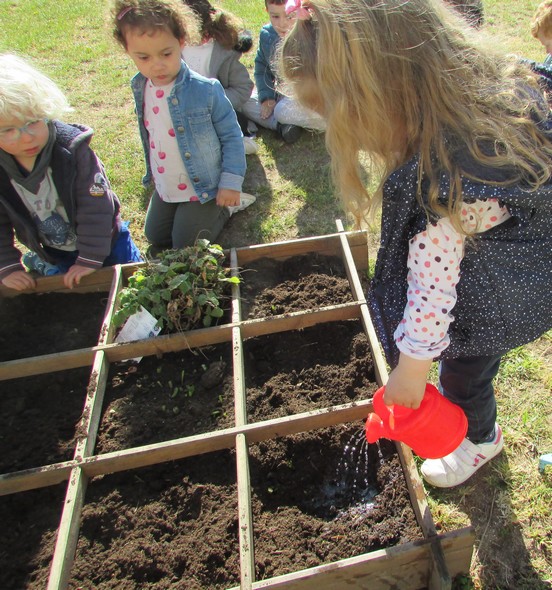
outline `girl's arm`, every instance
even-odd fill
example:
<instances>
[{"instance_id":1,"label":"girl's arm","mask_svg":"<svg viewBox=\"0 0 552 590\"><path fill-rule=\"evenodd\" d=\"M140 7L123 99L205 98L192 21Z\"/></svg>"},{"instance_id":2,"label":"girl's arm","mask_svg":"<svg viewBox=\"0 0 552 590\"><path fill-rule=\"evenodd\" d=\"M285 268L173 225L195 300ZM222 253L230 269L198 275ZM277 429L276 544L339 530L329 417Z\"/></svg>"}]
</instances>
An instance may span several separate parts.
<instances>
[{"instance_id":1,"label":"girl's arm","mask_svg":"<svg viewBox=\"0 0 552 590\"><path fill-rule=\"evenodd\" d=\"M222 86L218 80L212 80L212 96L211 119L221 145L222 156L221 161L221 173L219 183L219 189L228 189L232 191L241 192L246 169L245 151L242 138L242 133L238 123L235 111L225 94Z\"/></svg>"},{"instance_id":2,"label":"girl's arm","mask_svg":"<svg viewBox=\"0 0 552 590\"><path fill-rule=\"evenodd\" d=\"M16 248L15 243L14 229L6 209L0 204L0 281L4 282L5 278L13 273L18 272L26 273L21 263L21 252Z\"/></svg>"},{"instance_id":3,"label":"girl's arm","mask_svg":"<svg viewBox=\"0 0 552 590\"><path fill-rule=\"evenodd\" d=\"M257 89L258 99L261 104L265 101L270 99L274 100L278 97L275 87L275 76L272 69L271 62L271 55L266 53L265 49L271 50L272 45L270 32L264 28L260 31L259 44L255 60L254 71L255 84Z\"/></svg>"},{"instance_id":4,"label":"girl's arm","mask_svg":"<svg viewBox=\"0 0 552 590\"><path fill-rule=\"evenodd\" d=\"M247 69L243 63L239 61L239 54L233 51L231 57L225 61L217 77L224 87L225 92L233 107L238 110L251 96L254 85Z\"/></svg>"},{"instance_id":5,"label":"girl's arm","mask_svg":"<svg viewBox=\"0 0 552 590\"><path fill-rule=\"evenodd\" d=\"M417 408L422 399L428 372L433 359L446 349L450 342L448 331L450 324L454 319L452 312L457 299L456 286L460 279L460 264L464 254L465 235L457 231L448 218L441 218L437 223L429 225L427 229L413 237L409 245L407 303L403 318L395 332L395 341L401 353L399 363L391 373L384 397L386 402ZM511 214L496 200L490 199L486 201L476 201L472 204L465 204L461 212L461 222L468 233L481 233L505 221Z\"/></svg>"}]
</instances>

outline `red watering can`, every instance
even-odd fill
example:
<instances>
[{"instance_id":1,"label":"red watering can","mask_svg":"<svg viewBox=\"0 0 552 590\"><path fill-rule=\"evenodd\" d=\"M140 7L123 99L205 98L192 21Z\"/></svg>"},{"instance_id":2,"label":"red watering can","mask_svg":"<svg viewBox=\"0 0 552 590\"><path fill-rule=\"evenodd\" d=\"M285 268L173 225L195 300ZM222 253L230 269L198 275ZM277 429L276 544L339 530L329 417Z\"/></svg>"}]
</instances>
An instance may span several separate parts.
<instances>
[{"instance_id":1,"label":"red watering can","mask_svg":"<svg viewBox=\"0 0 552 590\"><path fill-rule=\"evenodd\" d=\"M467 419L462 409L444 397L434 385L428 383L420 406L416 410L396 405L388 406L383 402L384 386L377 390L373 398L373 406L375 413L369 413L365 426L367 442L374 443L381 437L404 442L421 458L437 459L445 456L457 448L465 437L467 430Z\"/></svg>"}]
</instances>

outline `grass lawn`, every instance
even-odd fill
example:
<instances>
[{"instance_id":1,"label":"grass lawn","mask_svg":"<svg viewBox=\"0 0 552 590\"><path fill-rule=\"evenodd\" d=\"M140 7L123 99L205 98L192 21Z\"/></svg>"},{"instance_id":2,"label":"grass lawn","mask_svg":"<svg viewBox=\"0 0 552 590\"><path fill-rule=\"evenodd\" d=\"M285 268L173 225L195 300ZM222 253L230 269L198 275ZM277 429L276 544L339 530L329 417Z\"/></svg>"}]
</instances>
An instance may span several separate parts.
<instances>
[{"instance_id":1,"label":"grass lawn","mask_svg":"<svg viewBox=\"0 0 552 590\"><path fill-rule=\"evenodd\" d=\"M552 588L552 472L538 473L538 456L552 450L552 334L547 334L534 343L510 353L505 359L497 384L500 423L504 431L506 446L501 458L492 462L476 485L469 483L449 492L427 489L433 514L442 530L450 530L472 523L476 530L476 548L470 577L456 582L457 588L530 590ZM142 232L148 197L140 182L144 169L129 83L136 68L111 38L106 0L5 0L0 3L0 51L13 51L30 58L55 80L67 94L75 110L67 120L81 122L95 128L93 147L103 160L112 183L122 202L123 217L132 221L132 232L143 251L147 247ZM334 232L336 217L344 217L330 182L329 161L321 135L306 133L295 145L285 145L271 132L261 131L257 140L260 147L259 155L248 157L248 169L244 190L257 195L257 204L232 219L220 242L224 247L269 242ZM544 57L543 47L529 35L529 23L539 0L484 0L486 15L485 29L510 51L536 60ZM219 5L241 17L255 36L267 19L262 0L219 0ZM244 56L244 62L252 69L255 48ZM370 255L375 256L378 231L374 231Z\"/></svg>"}]
</instances>

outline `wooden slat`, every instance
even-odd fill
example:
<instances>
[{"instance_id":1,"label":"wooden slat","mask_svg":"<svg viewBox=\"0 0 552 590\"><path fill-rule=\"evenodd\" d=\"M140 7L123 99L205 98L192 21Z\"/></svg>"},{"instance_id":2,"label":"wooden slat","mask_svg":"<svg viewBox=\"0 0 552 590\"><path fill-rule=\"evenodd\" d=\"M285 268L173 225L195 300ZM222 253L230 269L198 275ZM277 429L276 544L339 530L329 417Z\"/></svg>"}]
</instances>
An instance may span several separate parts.
<instances>
[{"instance_id":1,"label":"wooden slat","mask_svg":"<svg viewBox=\"0 0 552 590\"><path fill-rule=\"evenodd\" d=\"M290 257L312 253L317 253L330 256L340 256L339 234L329 234L325 236L310 237L282 242L249 246L236 249L239 263L241 267L261 258L268 257L275 260L284 260ZM367 235L365 231L349 232L351 243L351 247L355 252L358 268L367 268L367 254L365 250L367 243Z\"/></svg>"},{"instance_id":2,"label":"wooden slat","mask_svg":"<svg viewBox=\"0 0 552 590\"><path fill-rule=\"evenodd\" d=\"M107 267L98 270L82 278L80 284L72 289L67 289L63 282L63 275L41 276L36 278L36 287L32 289L28 289L24 291L15 291L0 284L0 297L12 297L24 294L32 294L60 292L69 293L81 293L109 291L111 284L113 273L113 267Z\"/></svg>"},{"instance_id":3,"label":"wooden slat","mask_svg":"<svg viewBox=\"0 0 552 590\"><path fill-rule=\"evenodd\" d=\"M75 467L71 472L69 483L67 490L50 571L47 590L64 590L67 586L78 540L80 521L88 479L80 467ZM101 416L101 411L109 369L109 365L103 351L99 351L95 358L83 413L79 427L84 434L79 440L75 449L74 458L76 463L89 456L93 452ZM115 272L114 283L120 284L120 272Z\"/></svg>"},{"instance_id":4,"label":"wooden slat","mask_svg":"<svg viewBox=\"0 0 552 590\"><path fill-rule=\"evenodd\" d=\"M383 355L369 311L367 304L361 306L361 317L365 332L369 341L375 369L377 383L381 386L387 384L388 374L387 365ZM356 300L365 302L365 296L358 275L355 271L352 261L352 257L346 233L340 233L340 238L352 291ZM338 219L336 223L339 231L343 229L342 223Z\"/></svg>"},{"instance_id":5,"label":"wooden slat","mask_svg":"<svg viewBox=\"0 0 552 590\"><path fill-rule=\"evenodd\" d=\"M109 369L109 364L103 351L99 351L96 355L92 369L91 377L88 387L86 400L84 409L79 426L86 436L80 439L75 450L74 457L77 461L84 457L90 456L93 453L101 417L101 413Z\"/></svg>"},{"instance_id":6,"label":"wooden slat","mask_svg":"<svg viewBox=\"0 0 552 590\"><path fill-rule=\"evenodd\" d=\"M236 453L238 496L238 513L239 535L240 565L240 590L250 590L255 577L254 545L253 528L253 520L251 502L251 491L248 452L246 437L242 434L238 434L236 438Z\"/></svg>"},{"instance_id":7,"label":"wooden slat","mask_svg":"<svg viewBox=\"0 0 552 590\"><path fill-rule=\"evenodd\" d=\"M43 374L89 366L93 363L94 356L97 351L97 347L89 347L91 348L79 349L63 352L8 361L0 363L0 381ZM10 384L2 385L2 389L7 391Z\"/></svg>"},{"instance_id":8,"label":"wooden slat","mask_svg":"<svg viewBox=\"0 0 552 590\"><path fill-rule=\"evenodd\" d=\"M358 590L415 590L427 587L428 558L431 541L423 540L404 544L308 569L256 582L252 586L253 590L265 589L276 590L333 590L351 588ZM448 553L452 555L457 564L464 560L463 567L457 573L469 571L469 563L465 561L470 554L473 546L473 537L467 529L440 536L440 540ZM237 587L230 590L239 590Z\"/></svg>"},{"instance_id":9,"label":"wooden slat","mask_svg":"<svg viewBox=\"0 0 552 590\"><path fill-rule=\"evenodd\" d=\"M227 324L222 326L193 330L183 333L172 334L158 337L130 342L99 345L93 347L33 357L0 363L0 381L10 379L47 373L92 365L96 352L104 351L109 361L114 362L130 359L141 356L147 356L178 351L230 341L232 334L232 324Z\"/></svg>"},{"instance_id":10,"label":"wooden slat","mask_svg":"<svg viewBox=\"0 0 552 590\"><path fill-rule=\"evenodd\" d=\"M339 255L339 238L335 233L324 236L307 237L294 240L236 248L239 266L243 266L260 258L267 257L275 259L285 259L295 255L303 255L311 252L315 252L327 255ZM0 297L13 297L21 294L54 292L83 293L98 291L109 291L115 267L104 267L82 278L80 285L71 290L64 287L62 274L36 278L37 287L21 292L6 287L0 284ZM366 269L368 265L367 250L367 233L363 230L347 232L357 268ZM125 281L138 269L143 267L146 263L129 263L131 264L118 265L121 269L121 273Z\"/></svg>"},{"instance_id":11,"label":"wooden slat","mask_svg":"<svg viewBox=\"0 0 552 590\"><path fill-rule=\"evenodd\" d=\"M449 573L452 578L461 574L468 574L472 560L475 537L475 532L474 527L470 526L437 536L445 556L446 565Z\"/></svg>"},{"instance_id":12,"label":"wooden slat","mask_svg":"<svg viewBox=\"0 0 552 590\"><path fill-rule=\"evenodd\" d=\"M62 516L59 528L47 586L47 590L65 590L69 581L71 569L78 540L80 520L88 479L82 472L80 468L75 468L72 472L66 494Z\"/></svg>"},{"instance_id":13,"label":"wooden slat","mask_svg":"<svg viewBox=\"0 0 552 590\"><path fill-rule=\"evenodd\" d=\"M89 476L93 476L132 469L234 447L237 434L244 434L249 444L275 438L362 419L372 408L371 400L362 400L351 403L275 419L173 440L85 458L80 464Z\"/></svg>"},{"instance_id":14,"label":"wooden slat","mask_svg":"<svg viewBox=\"0 0 552 590\"><path fill-rule=\"evenodd\" d=\"M247 320L240 323L241 334L244 339L287 331L296 330L301 330L322 323L356 319L360 317L360 304L356 302L352 302L306 311L301 311L265 318Z\"/></svg>"},{"instance_id":15,"label":"wooden slat","mask_svg":"<svg viewBox=\"0 0 552 590\"><path fill-rule=\"evenodd\" d=\"M123 283L123 276L121 266L117 265L114 269L112 281L104 319L100 331L100 336L98 342L99 345L113 342L116 329L112 322L113 316L117 308L117 298Z\"/></svg>"},{"instance_id":16,"label":"wooden slat","mask_svg":"<svg viewBox=\"0 0 552 590\"><path fill-rule=\"evenodd\" d=\"M167 335L131 342L102 344L93 347L14 360L0 363L0 381L82 367L91 365L97 352L104 351L110 363L135 358L184 350L231 341L235 324L225 324L220 326L191 330L187 332ZM353 302L334 306L330 306L307 312L300 311L264 319L248 320L240 323L242 337L247 338L285 331L304 329L320 323L358 318L361 313L358 303Z\"/></svg>"},{"instance_id":17,"label":"wooden slat","mask_svg":"<svg viewBox=\"0 0 552 590\"><path fill-rule=\"evenodd\" d=\"M255 577L253 523L248 449L246 437L241 433L236 436L236 459L238 498L239 550L240 564L240 590L250 590ZM240 327L236 326L233 330L233 363L235 426L239 427L247 424L247 404L243 350L243 343ZM232 321L237 324L241 321L240 290L239 284L233 286L233 309ZM232 249L230 258L231 260L232 276L236 277L239 273L236 249Z\"/></svg>"},{"instance_id":18,"label":"wooden slat","mask_svg":"<svg viewBox=\"0 0 552 590\"><path fill-rule=\"evenodd\" d=\"M235 325L232 331L233 382L234 400L234 418L236 427L246 424L247 420L247 403L245 381L245 372L243 354L243 344L241 332L239 325L241 319L240 296L240 289L239 285L233 285L232 294L232 320ZM234 248L231 253L232 276L237 277L239 273L237 265L237 258L236 251Z\"/></svg>"},{"instance_id":19,"label":"wooden slat","mask_svg":"<svg viewBox=\"0 0 552 590\"><path fill-rule=\"evenodd\" d=\"M0 475L0 495L4 495L55 485L61 482L69 479L72 468L76 465L73 459L72 461L63 462Z\"/></svg>"}]
</instances>

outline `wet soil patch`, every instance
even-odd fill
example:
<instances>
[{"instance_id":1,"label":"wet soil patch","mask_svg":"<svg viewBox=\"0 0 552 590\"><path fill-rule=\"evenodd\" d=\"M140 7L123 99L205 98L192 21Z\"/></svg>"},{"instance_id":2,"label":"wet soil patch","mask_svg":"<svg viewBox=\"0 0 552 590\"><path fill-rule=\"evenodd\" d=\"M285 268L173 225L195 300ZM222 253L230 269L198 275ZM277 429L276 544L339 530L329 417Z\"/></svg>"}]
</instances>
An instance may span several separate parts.
<instances>
[{"instance_id":1,"label":"wet soil patch","mask_svg":"<svg viewBox=\"0 0 552 590\"><path fill-rule=\"evenodd\" d=\"M366 444L361 423L327 428L259 443L251 448L251 483L252 491L256 573L257 579L263 579L321 565L421 538L421 534L410 501L404 477L394 445L388 441L378 447Z\"/></svg>"}]
</instances>

